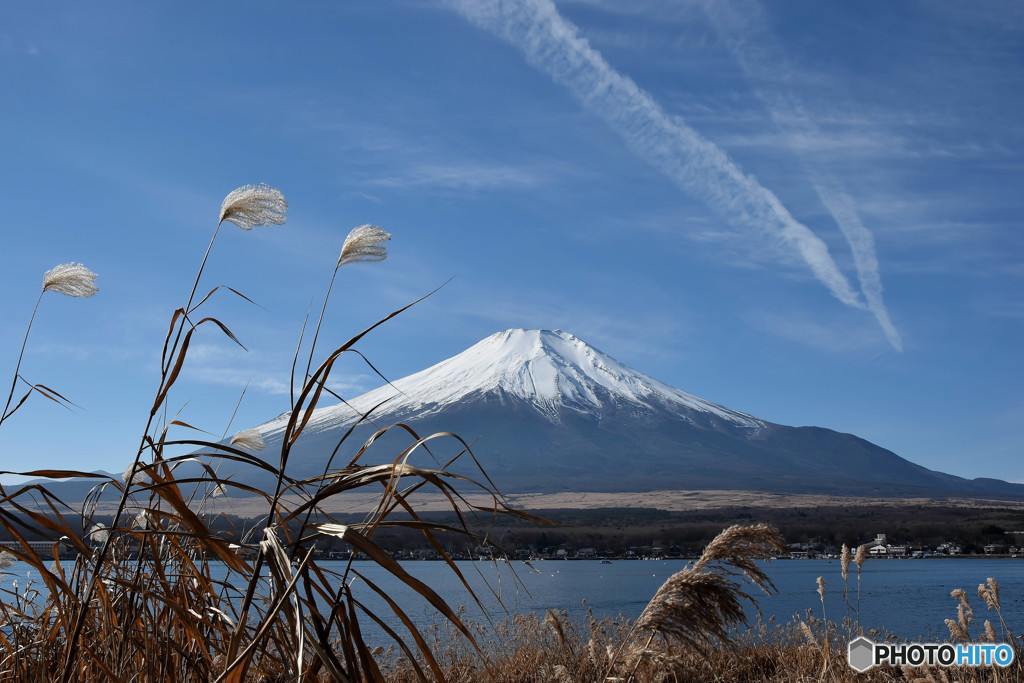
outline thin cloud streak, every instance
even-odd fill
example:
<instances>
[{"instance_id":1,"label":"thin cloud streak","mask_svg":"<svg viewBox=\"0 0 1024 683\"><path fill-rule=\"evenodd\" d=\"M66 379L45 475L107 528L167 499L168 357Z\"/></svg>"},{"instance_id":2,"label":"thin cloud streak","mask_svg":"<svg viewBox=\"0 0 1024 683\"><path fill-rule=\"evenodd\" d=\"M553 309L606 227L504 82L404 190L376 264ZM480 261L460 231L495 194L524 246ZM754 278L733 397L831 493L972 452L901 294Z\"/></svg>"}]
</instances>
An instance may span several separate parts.
<instances>
[{"instance_id":1,"label":"thin cloud streak","mask_svg":"<svg viewBox=\"0 0 1024 683\"><path fill-rule=\"evenodd\" d=\"M836 184L830 186L817 181L814 185L819 197L836 221L850 246L861 287L869 308L874 314L891 345L898 351L902 352L903 348L901 336L891 321L883 299L883 290L873 234L863 224L858 214L853 199Z\"/></svg>"},{"instance_id":2,"label":"thin cloud streak","mask_svg":"<svg viewBox=\"0 0 1024 683\"><path fill-rule=\"evenodd\" d=\"M767 27L761 6L754 0L736 0L732 3L718 2L704 5L705 10L727 46L748 78L771 83L787 83L791 72ZM813 176L819 179L813 183L818 196L839 227L851 249L861 289L869 308L876 318L893 348L902 353L902 339L891 320L883 299L883 290L873 234L864 226L853 200L836 179L831 178L819 168L813 168ZM774 84L770 89L755 88L758 96L765 104L777 126L795 143L800 140L823 139L822 132L812 119L805 114L806 109L792 91Z\"/></svg>"},{"instance_id":3,"label":"thin cloud streak","mask_svg":"<svg viewBox=\"0 0 1024 683\"><path fill-rule=\"evenodd\" d=\"M522 50L530 64L549 75L557 83L567 88L584 106L601 117L622 136L634 153L651 164L681 189L703 201L734 223L769 233L794 248L816 276L838 300L860 310L866 308L829 253L827 245L808 228L794 219L776 196L743 170L722 150L679 119L669 114L631 79L615 71L581 35L578 28L560 15L551 0L450 0L447 4L474 24L492 32Z\"/></svg>"},{"instance_id":4,"label":"thin cloud streak","mask_svg":"<svg viewBox=\"0 0 1024 683\"><path fill-rule=\"evenodd\" d=\"M530 169L468 163L470 164L426 164L418 166L400 175L374 179L366 182L367 186L390 187L438 187L446 189L471 190L485 190L497 188L528 188L539 184L540 174Z\"/></svg>"}]
</instances>

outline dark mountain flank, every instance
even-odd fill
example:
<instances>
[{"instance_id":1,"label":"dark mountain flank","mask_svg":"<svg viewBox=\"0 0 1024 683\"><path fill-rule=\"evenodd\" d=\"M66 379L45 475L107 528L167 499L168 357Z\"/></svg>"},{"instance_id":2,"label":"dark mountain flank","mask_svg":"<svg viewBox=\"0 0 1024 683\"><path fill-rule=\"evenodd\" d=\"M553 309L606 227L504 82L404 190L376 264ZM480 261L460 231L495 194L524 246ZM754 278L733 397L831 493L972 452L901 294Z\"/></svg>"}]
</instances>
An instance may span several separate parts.
<instances>
[{"instance_id":1,"label":"dark mountain flank","mask_svg":"<svg viewBox=\"0 0 1024 683\"><path fill-rule=\"evenodd\" d=\"M360 413L385 401L338 450L334 466L345 463L376 428L403 421L422 436L443 431L456 433L468 442L495 484L504 492L611 491L623 492L674 489L743 489L787 493L823 493L856 496L960 495L1024 497L1024 486L991 479L970 480L926 469L864 439L823 428L779 425L706 401L635 371L571 335L560 331L511 330L490 336L455 357L347 402L318 410L293 449L287 470L294 478L322 473L327 459ZM375 443L366 463L391 461L413 439L395 429ZM453 439L437 439L413 454L411 462L434 465L433 457L442 462L461 448ZM259 426L271 454L280 441L287 415Z\"/></svg>"}]
</instances>

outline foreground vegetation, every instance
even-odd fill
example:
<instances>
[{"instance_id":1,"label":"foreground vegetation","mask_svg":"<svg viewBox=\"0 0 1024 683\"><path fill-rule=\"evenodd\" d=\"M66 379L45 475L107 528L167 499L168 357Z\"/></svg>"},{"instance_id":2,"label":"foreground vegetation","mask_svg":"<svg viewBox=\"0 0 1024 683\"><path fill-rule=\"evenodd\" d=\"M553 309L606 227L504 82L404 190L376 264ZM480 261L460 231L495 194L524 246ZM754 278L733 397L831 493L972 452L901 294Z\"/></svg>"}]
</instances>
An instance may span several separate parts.
<instances>
[{"instance_id":1,"label":"foreground vegetation","mask_svg":"<svg viewBox=\"0 0 1024 683\"><path fill-rule=\"evenodd\" d=\"M845 555L843 592L850 616L838 623L811 609L784 622L768 621L731 630L727 636L701 643L680 641L663 632L641 643L634 636L645 615L637 621L589 617L579 624L560 611L514 616L493 627L469 625L488 645L484 653L469 648L454 630L438 624L432 630L433 647L448 680L512 683L596 681L760 683L764 682L792 683L814 681L873 683L908 681L920 683L974 683L1024 680L1024 635L1012 635L1004 623L998 584L992 577L978 587L978 597L985 609L984 618L977 616L966 592L958 588L951 593L956 618L946 619L950 643L1006 643L1014 649L1014 662L1008 667L875 666L859 674L847 664L848 641L862 634L876 642L899 643L895 637L861 627L856 618L857 586L864 559L857 563L857 576L850 579L851 556ZM402 683L418 680L408 661L389 651L385 655L385 680ZM684 613L686 608L678 605L680 619L687 619L699 629L707 626L697 615ZM826 591L823 579L818 579L819 592Z\"/></svg>"},{"instance_id":2,"label":"foreground vegetation","mask_svg":"<svg viewBox=\"0 0 1024 683\"><path fill-rule=\"evenodd\" d=\"M290 416L278 451L266 457L263 436L252 429L219 439L178 415L184 402L172 399L194 338L209 334L222 335L244 348L226 324L206 311L222 296L246 297L230 287L218 286L201 295L204 269L223 225L230 223L244 230L284 223L288 206L280 190L264 185L244 186L228 194L185 305L172 312L160 353L159 378L138 444L120 480L86 472L39 469L18 474L36 478L92 480L97 484L81 508L70 506L42 484L0 488L0 526L13 542L6 553L30 565L44 589L31 597L15 591L0 603L0 674L5 680L34 681L147 680L380 680L380 668L361 634L365 623L381 625L414 666L417 676L444 677L430 647L402 609L350 562L342 571L330 571L313 559L317 545L332 538L365 555L423 598L472 644L476 640L457 615L431 588L411 576L373 541L376 531L394 526L412 529L462 577L435 537L440 531L462 535L469 542L502 551L470 528L484 528L487 518L503 514L529 516L509 508L477 464L466 442L451 434L421 435L403 424L383 426L347 463L329 458L322 475L298 480L288 474L289 455L321 401L340 397L329 388L336 362L364 337L408 307L397 310L328 353L318 355L317 341L335 279L343 265L384 260L390 233L369 224L352 229L344 241L315 327L300 334L291 368ZM5 423L35 395L71 405L59 391L25 378L21 363L35 317L47 291L80 298L96 294L95 272L72 262L48 271L28 325L0 422ZM211 500L233 492L259 496L266 505L261 521L227 538L212 530L213 515L205 511ZM357 523L341 523L324 510L326 501L361 489L379 492L374 504ZM457 521L444 525L418 517L415 497L424 490L445 495ZM220 472L224 463L258 469L273 476L273 490L259 490ZM362 599L378 593L408 631L394 634ZM392 428L407 435L407 447L396 453L376 453L373 440ZM457 455L438 462L430 449L440 440L455 441ZM117 491L114 515L97 516L97 504L108 490ZM461 496L465 490L488 495L489 505L469 505ZM59 559L63 545L78 551L73 561ZM372 420L372 410L360 416L360 422ZM226 567L227 577L210 569Z\"/></svg>"},{"instance_id":3,"label":"foreground vegetation","mask_svg":"<svg viewBox=\"0 0 1024 683\"><path fill-rule=\"evenodd\" d=\"M731 647L719 647L706 652L683 648L665 650L658 659L643 663L632 676L637 683L674 682L760 683L765 682L790 683L821 681L848 683L884 683L902 681L921 683L974 683L1024 680L1024 671L1017 662L1007 669L959 667L908 667L880 666L859 674L846 664L846 643L834 636L838 628L812 616L784 623L760 624L736 634ZM493 632L499 644L490 649L486 661L449 634L439 634L436 650L448 681L493 681L497 683L538 683L544 681L566 683L626 680L621 676L605 677L610 659L609 651L615 651L630 627L630 623L613 620L594 620L580 628L554 611L542 616L532 614L511 618L494 627L481 628L479 632ZM385 667L385 680L402 683L418 680L406 661L393 659Z\"/></svg>"}]
</instances>

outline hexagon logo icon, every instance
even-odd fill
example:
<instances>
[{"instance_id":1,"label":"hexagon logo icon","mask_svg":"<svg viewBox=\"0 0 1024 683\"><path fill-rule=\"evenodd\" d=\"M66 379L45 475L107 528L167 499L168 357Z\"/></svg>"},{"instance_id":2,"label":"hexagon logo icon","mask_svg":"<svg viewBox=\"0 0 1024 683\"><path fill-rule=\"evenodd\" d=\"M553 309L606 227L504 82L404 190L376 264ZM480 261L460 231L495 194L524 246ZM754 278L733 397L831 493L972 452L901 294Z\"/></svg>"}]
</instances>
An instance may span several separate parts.
<instances>
[{"instance_id":1,"label":"hexagon logo icon","mask_svg":"<svg viewBox=\"0 0 1024 683\"><path fill-rule=\"evenodd\" d=\"M848 660L849 666L859 673L866 671L874 665L874 643L866 638L862 636L850 642L848 646Z\"/></svg>"}]
</instances>

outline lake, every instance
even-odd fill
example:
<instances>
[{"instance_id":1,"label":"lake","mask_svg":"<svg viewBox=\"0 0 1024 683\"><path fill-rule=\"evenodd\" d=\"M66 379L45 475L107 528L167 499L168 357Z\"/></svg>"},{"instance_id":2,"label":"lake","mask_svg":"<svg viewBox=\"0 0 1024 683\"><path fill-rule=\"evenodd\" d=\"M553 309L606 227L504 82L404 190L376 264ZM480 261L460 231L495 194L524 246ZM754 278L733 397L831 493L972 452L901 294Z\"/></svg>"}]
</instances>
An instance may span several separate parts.
<instances>
[{"instance_id":1,"label":"lake","mask_svg":"<svg viewBox=\"0 0 1024 683\"><path fill-rule=\"evenodd\" d=\"M944 619L957 617L956 601L949 595L954 588L963 588L971 601L978 624L990 618L998 629L998 619L977 596L977 586L991 576L999 582L1004 618L1013 633L1024 633L1024 559L950 558L872 560L865 563L861 583L861 622L865 629L881 629L910 640L949 639ZM635 619L664 581L687 565L686 560L620 561L604 564L594 561L535 561L532 567L514 561L515 577L508 568L485 562L466 561L457 563L494 620L502 620L507 613L543 612L548 608L564 610L574 619L583 619L591 608L597 617L622 615ZM822 575L826 583L826 611L829 619L840 623L846 614L839 560L778 560L768 563L768 572L779 592L771 597L756 593L765 621L771 616L784 621L811 608L816 617L823 616L815 579ZM435 589L453 607L466 606L468 619L486 621L451 570L441 561L403 562L405 569ZM390 593L420 626L435 622L433 610L372 562L356 562L353 566ZM23 592L28 566L18 562L0 577L0 588L10 590L15 579ZM857 598L856 566L851 566L850 601L855 610ZM387 605L365 590L366 600L382 614L387 613ZM344 562L321 562L322 567L342 570ZM36 575L35 588L42 587ZM754 610L747 610L753 621ZM397 619L386 620L397 626Z\"/></svg>"},{"instance_id":2,"label":"lake","mask_svg":"<svg viewBox=\"0 0 1024 683\"><path fill-rule=\"evenodd\" d=\"M924 640L950 637L944 619L957 617L957 601L949 595L954 588L965 589L980 625L988 617L998 629L998 616L987 612L984 602L976 596L978 585L993 576L999 582L1004 618L1014 634L1024 630L1024 559L932 558L909 560L868 560L861 576L861 624L866 628L887 631L905 639ZM520 585L517 589L510 572L484 562L457 563L495 619L505 615L483 582L485 576L493 586L500 579L502 602L510 613L561 609L580 620L591 608L596 616L637 617L663 582L687 565L686 560L659 560L651 561L616 561L609 565L593 561L534 561L534 570L514 562ZM804 615L809 607L819 619L823 613L815 579L821 575L826 583L825 608L829 619L841 623L846 614L839 560L778 560L768 563L768 573L779 591L769 598L754 587L750 594L758 600L764 619L788 620L795 614ZM470 618L481 618L452 572L441 562L411 562L402 564L411 573L433 587L452 605L466 605ZM857 596L856 565L851 566L849 595L851 606L856 610ZM376 582L384 572L376 566L367 573ZM747 614L752 623L757 613L752 607Z\"/></svg>"}]
</instances>

